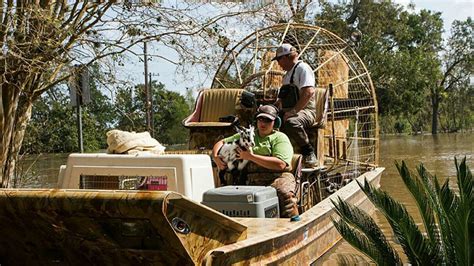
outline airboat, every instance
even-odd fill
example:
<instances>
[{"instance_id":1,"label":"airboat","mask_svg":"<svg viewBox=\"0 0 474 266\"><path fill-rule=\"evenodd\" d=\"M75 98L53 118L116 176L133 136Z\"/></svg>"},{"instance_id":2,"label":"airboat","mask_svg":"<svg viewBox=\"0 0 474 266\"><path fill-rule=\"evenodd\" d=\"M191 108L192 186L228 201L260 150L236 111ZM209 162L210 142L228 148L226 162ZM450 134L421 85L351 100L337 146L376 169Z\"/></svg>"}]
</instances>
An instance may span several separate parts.
<instances>
[{"instance_id":1,"label":"airboat","mask_svg":"<svg viewBox=\"0 0 474 266\"><path fill-rule=\"evenodd\" d=\"M372 213L374 208L354 180L378 187L383 168L378 166L379 139L377 121L377 104L374 89L368 70L353 49L354 43L342 39L327 30L316 26L288 23L273 26L255 31L227 52L216 73L210 89L202 90L197 97L195 109L182 123L190 131L189 150L169 152L161 155L145 154L124 155L112 154L71 154L66 165L60 169L57 189L0 189L0 226L2 233L0 240L0 263L68 263L89 262L95 264L144 264L207 265L288 263L308 264L316 261L342 238L331 223L334 212L331 200L338 197ZM316 101L320 116L311 133L311 139L317 149L318 167L307 169L301 167L301 157L295 155L291 168L298 181L298 193L300 216L296 219L279 218L275 192L265 187L237 186L221 187L209 154L213 144L224 136L232 134L235 118L246 124L254 114L257 104L272 103L276 98L284 73L271 59L280 43L290 43L299 50L300 57L313 68L317 83ZM246 104L243 99L251 94L257 103Z\"/></svg>"}]
</instances>

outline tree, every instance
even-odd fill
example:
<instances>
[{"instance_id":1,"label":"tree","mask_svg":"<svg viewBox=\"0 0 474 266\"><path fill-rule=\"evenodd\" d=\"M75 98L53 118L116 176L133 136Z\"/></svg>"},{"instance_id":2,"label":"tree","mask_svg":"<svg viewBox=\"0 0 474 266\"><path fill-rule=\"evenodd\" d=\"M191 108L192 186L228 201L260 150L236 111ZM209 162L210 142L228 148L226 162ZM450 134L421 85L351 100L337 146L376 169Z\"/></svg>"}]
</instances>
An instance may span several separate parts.
<instances>
[{"instance_id":1,"label":"tree","mask_svg":"<svg viewBox=\"0 0 474 266\"><path fill-rule=\"evenodd\" d=\"M361 42L353 47L365 63L371 74L378 97L379 111L382 116L392 116L396 117L395 121L405 120L410 122L413 131L422 131L425 123L426 111L429 107L428 102L430 89L436 85L436 81L440 74L438 54L441 46L442 21L439 13L422 10L418 13L410 12L398 5L389 1L364 1L353 1L349 4L334 4L324 1L320 1L322 11L316 18L315 23L334 32L351 43L351 35L359 30L362 34Z\"/></svg>"},{"instance_id":2,"label":"tree","mask_svg":"<svg viewBox=\"0 0 474 266\"><path fill-rule=\"evenodd\" d=\"M189 137L188 130L184 129L182 125L182 121L186 116L190 114L192 109L190 109L186 98L178 93L171 91L165 89L163 84L159 83L156 87L156 91L154 91L154 127L155 137L161 142L168 144L180 144L187 143Z\"/></svg>"},{"instance_id":3,"label":"tree","mask_svg":"<svg viewBox=\"0 0 474 266\"><path fill-rule=\"evenodd\" d=\"M445 108L447 123L453 123L447 126L447 131L457 131L460 127L469 128L470 124L468 119L472 117L473 111L472 94L474 93L472 87L471 80L474 70L474 57L472 52L474 48L474 41L473 37L474 31L474 22L470 17L463 21L454 21L451 29L451 33L446 46L443 57L443 68L444 72L442 76L438 81L437 86L431 92L431 97L433 104L436 108ZM440 113L437 109L433 108L433 131L438 131L438 118ZM443 101L447 103L443 106L439 106L444 102ZM448 97L450 101L446 102Z\"/></svg>"},{"instance_id":4,"label":"tree","mask_svg":"<svg viewBox=\"0 0 474 266\"><path fill-rule=\"evenodd\" d=\"M188 132L183 129L181 122L191 111L186 97L172 91L166 90L163 84L154 81L151 85L151 89L153 100L153 107L152 105L154 126L153 128L154 136L159 142L166 144L181 144L186 142L188 138ZM143 84L139 84L133 89L127 88L119 90L114 104L121 107L117 116L117 128L123 130L140 132L141 131L147 131L146 127L144 111L144 105L145 93Z\"/></svg>"},{"instance_id":5,"label":"tree","mask_svg":"<svg viewBox=\"0 0 474 266\"><path fill-rule=\"evenodd\" d=\"M457 132L464 129L472 129L474 124L474 87L469 77L460 81L448 91L442 94L443 98L440 109L440 123L441 127L444 132Z\"/></svg>"},{"instance_id":6,"label":"tree","mask_svg":"<svg viewBox=\"0 0 474 266\"><path fill-rule=\"evenodd\" d=\"M64 92L64 89L58 88L53 88L39 98L41 99L33 106L31 120L26 130L24 141L22 147L22 153L33 153L35 154L53 152L64 152L77 151L77 146L76 122L73 108L69 104L69 95Z\"/></svg>"},{"instance_id":7,"label":"tree","mask_svg":"<svg viewBox=\"0 0 474 266\"><path fill-rule=\"evenodd\" d=\"M101 4L78 1L71 6L65 1L52 2L48 1L2 1L0 11L0 19L2 23L0 30L0 44L2 48L2 55L0 66L3 72L0 78L2 107L0 113L0 118L1 143L0 150L1 172L0 176L2 180L0 187L7 187L15 167L16 159L21 147L25 132L26 126L31 116L32 105L40 96L44 92L68 78L69 74L64 75L64 68L72 61L70 53L81 40L82 35L99 22L103 14L111 7L110 3Z\"/></svg>"},{"instance_id":8,"label":"tree","mask_svg":"<svg viewBox=\"0 0 474 266\"><path fill-rule=\"evenodd\" d=\"M140 94L141 99L144 99L142 93L137 93L137 86L135 89L131 88L118 88L115 99L114 104L117 108L118 113L116 119L117 119L116 126L119 129L127 131L133 131L140 132L146 130L146 126L144 110L143 105L143 100L141 101L142 105L137 105L136 95ZM143 86L140 87L143 89Z\"/></svg>"},{"instance_id":9,"label":"tree","mask_svg":"<svg viewBox=\"0 0 474 266\"><path fill-rule=\"evenodd\" d=\"M0 124L0 158L1 165L0 176L0 187L7 187L11 183L17 158L21 148L26 128L31 116L33 103L45 92L58 85L66 82L73 73L72 66L78 64L89 66L101 60L101 68L114 65L105 63L106 59L114 59L114 56L130 50L135 44L153 40L171 48L178 54L179 60L176 64L184 62L188 64L201 63L207 59L199 54L215 44L219 34L214 29L215 23L225 18L256 12L252 10L242 10L235 8L236 3L225 10L219 9L216 16L195 14L199 9L198 5L184 4L169 7L153 1L145 1L141 4L134 4L130 1L115 5L113 1L24 1L4 0L0 6L0 45L2 49L0 64L2 71L0 78L1 89Z\"/></svg>"},{"instance_id":10,"label":"tree","mask_svg":"<svg viewBox=\"0 0 474 266\"><path fill-rule=\"evenodd\" d=\"M411 265L472 265L474 258L474 251L472 247L474 240L474 193L473 189L474 183L472 173L466 163L465 157L460 164L456 161L458 193L449 184L449 177L441 186L436 176L431 175L421 164L417 169L418 176L411 173L405 163L397 164L398 171L409 191L415 200L421 215L426 234L423 234L403 205L394 200L385 192L377 190L366 181L364 185L358 184L370 200L387 219L393 231L395 237L402 247ZM379 265L401 265L402 261L373 219L359 208L344 202L340 197L334 204L341 220L332 220L337 229L346 241L365 254Z\"/></svg>"},{"instance_id":11,"label":"tree","mask_svg":"<svg viewBox=\"0 0 474 266\"><path fill-rule=\"evenodd\" d=\"M77 118L75 107L70 106L70 98L68 90L65 86L56 86L48 91L40 97L40 100L35 103L32 110L32 116L27 128L24 141L22 148L22 153L61 153L78 151ZM115 111L110 101L97 87L96 80L100 79L97 65L93 65L89 72L90 72L89 86L91 91L91 103L83 106L82 112L83 136L84 147L85 151L96 151L107 148L106 139L106 133L114 123Z\"/></svg>"}]
</instances>

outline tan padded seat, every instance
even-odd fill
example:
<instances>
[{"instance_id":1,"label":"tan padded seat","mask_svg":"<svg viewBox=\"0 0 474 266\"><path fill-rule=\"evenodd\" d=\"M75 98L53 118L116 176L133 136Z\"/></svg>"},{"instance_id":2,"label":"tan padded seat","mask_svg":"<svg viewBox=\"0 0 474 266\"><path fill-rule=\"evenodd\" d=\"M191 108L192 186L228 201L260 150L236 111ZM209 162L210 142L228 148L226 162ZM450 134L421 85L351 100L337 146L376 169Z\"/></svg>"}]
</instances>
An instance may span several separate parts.
<instances>
[{"instance_id":1,"label":"tan padded seat","mask_svg":"<svg viewBox=\"0 0 474 266\"><path fill-rule=\"evenodd\" d=\"M316 114L316 120L309 131L307 131L310 140L315 148L317 152L318 163L316 165L320 167L324 165L324 128L326 125L329 106L329 89L319 87L315 89L315 90ZM296 152L301 152L301 151L296 148Z\"/></svg>"},{"instance_id":2,"label":"tan padded seat","mask_svg":"<svg viewBox=\"0 0 474 266\"><path fill-rule=\"evenodd\" d=\"M316 105L316 123L312 126L314 127L321 128L325 126L327 120L327 116L329 104L329 96L328 89L324 88L316 88L315 91L315 96L314 94Z\"/></svg>"},{"instance_id":3,"label":"tan padded seat","mask_svg":"<svg viewBox=\"0 0 474 266\"><path fill-rule=\"evenodd\" d=\"M229 126L233 123L227 122L189 122L183 125L186 127L216 127Z\"/></svg>"},{"instance_id":4,"label":"tan padded seat","mask_svg":"<svg viewBox=\"0 0 474 266\"><path fill-rule=\"evenodd\" d=\"M219 140L231 135L235 134L235 130L231 122L220 122L218 118L229 116L235 116L242 122L248 121L252 110L243 109L240 105L240 99L243 89L207 89L200 92L196 101L195 111L182 121L183 126L189 129L190 133L188 149L200 149L198 150L212 149L213 145Z\"/></svg>"},{"instance_id":5,"label":"tan padded seat","mask_svg":"<svg viewBox=\"0 0 474 266\"><path fill-rule=\"evenodd\" d=\"M301 178L302 172L302 155L300 154L294 154L292 158L291 165L291 171L297 180L297 181Z\"/></svg>"},{"instance_id":6,"label":"tan padded seat","mask_svg":"<svg viewBox=\"0 0 474 266\"><path fill-rule=\"evenodd\" d=\"M203 97L202 101L203 106L201 111L200 120L202 122L212 122L219 121L219 118L228 115L235 115L237 109L238 109L240 101L240 96L243 90L241 89L215 89L211 90L207 90L203 92Z\"/></svg>"},{"instance_id":7,"label":"tan padded seat","mask_svg":"<svg viewBox=\"0 0 474 266\"><path fill-rule=\"evenodd\" d=\"M236 115L236 110L240 109L240 96L243 90L244 89L207 89L201 91L196 102L196 106L194 112L183 121L183 125L186 127L211 127L228 126L232 124L228 122L219 122L219 118L231 115Z\"/></svg>"}]
</instances>

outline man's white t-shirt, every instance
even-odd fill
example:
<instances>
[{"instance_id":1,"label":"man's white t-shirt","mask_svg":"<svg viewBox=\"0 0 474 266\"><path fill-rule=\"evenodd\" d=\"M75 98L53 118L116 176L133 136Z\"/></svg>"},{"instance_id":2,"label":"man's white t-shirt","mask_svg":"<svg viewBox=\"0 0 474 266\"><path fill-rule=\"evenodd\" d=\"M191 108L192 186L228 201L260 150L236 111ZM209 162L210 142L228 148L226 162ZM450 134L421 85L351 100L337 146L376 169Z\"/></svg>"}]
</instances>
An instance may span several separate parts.
<instances>
[{"instance_id":1,"label":"man's white t-shirt","mask_svg":"<svg viewBox=\"0 0 474 266\"><path fill-rule=\"evenodd\" d=\"M293 76L293 84L295 84L298 88L299 89L310 86L315 87L315 77L313 72L310 66L306 63L302 61L298 61L298 63L293 66L293 68L284 75L283 80L283 85L290 84L291 74L292 76L293 71L295 71L294 75ZM295 70L295 66L297 66L296 68Z\"/></svg>"},{"instance_id":2,"label":"man's white t-shirt","mask_svg":"<svg viewBox=\"0 0 474 266\"><path fill-rule=\"evenodd\" d=\"M293 76L293 84L297 86L299 90L301 96L301 88L307 87L312 86L310 87L315 87L315 78L314 73L310 66L303 61L299 60L295 66L283 76L283 82L282 80L283 85L290 84L291 76L294 70L295 72ZM312 98L304 109L315 110L315 106L316 107L314 98ZM296 70L295 68L296 65Z\"/></svg>"}]
</instances>

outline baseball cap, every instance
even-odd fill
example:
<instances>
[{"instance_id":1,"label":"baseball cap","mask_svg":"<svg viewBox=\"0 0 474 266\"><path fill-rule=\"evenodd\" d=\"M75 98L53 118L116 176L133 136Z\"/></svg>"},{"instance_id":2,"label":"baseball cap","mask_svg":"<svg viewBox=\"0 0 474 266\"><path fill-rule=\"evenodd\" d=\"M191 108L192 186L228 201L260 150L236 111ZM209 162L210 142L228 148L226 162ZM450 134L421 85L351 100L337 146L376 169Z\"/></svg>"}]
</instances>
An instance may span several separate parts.
<instances>
[{"instance_id":1,"label":"baseball cap","mask_svg":"<svg viewBox=\"0 0 474 266\"><path fill-rule=\"evenodd\" d=\"M278 115L278 110L275 106L271 105L263 105L259 107L257 111L258 114L257 114L256 118L263 117L267 118L273 121L275 120Z\"/></svg>"},{"instance_id":2,"label":"baseball cap","mask_svg":"<svg viewBox=\"0 0 474 266\"><path fill-rule=\"evenodd\" d=\"M293 52L296 52L296 48L294 48L291 44L285 43L284 43L279 47L278 47L276 51L276 55L272 60L272 61L277 59L282 56L290 54Z\"/></svg>"}]
</instances>

